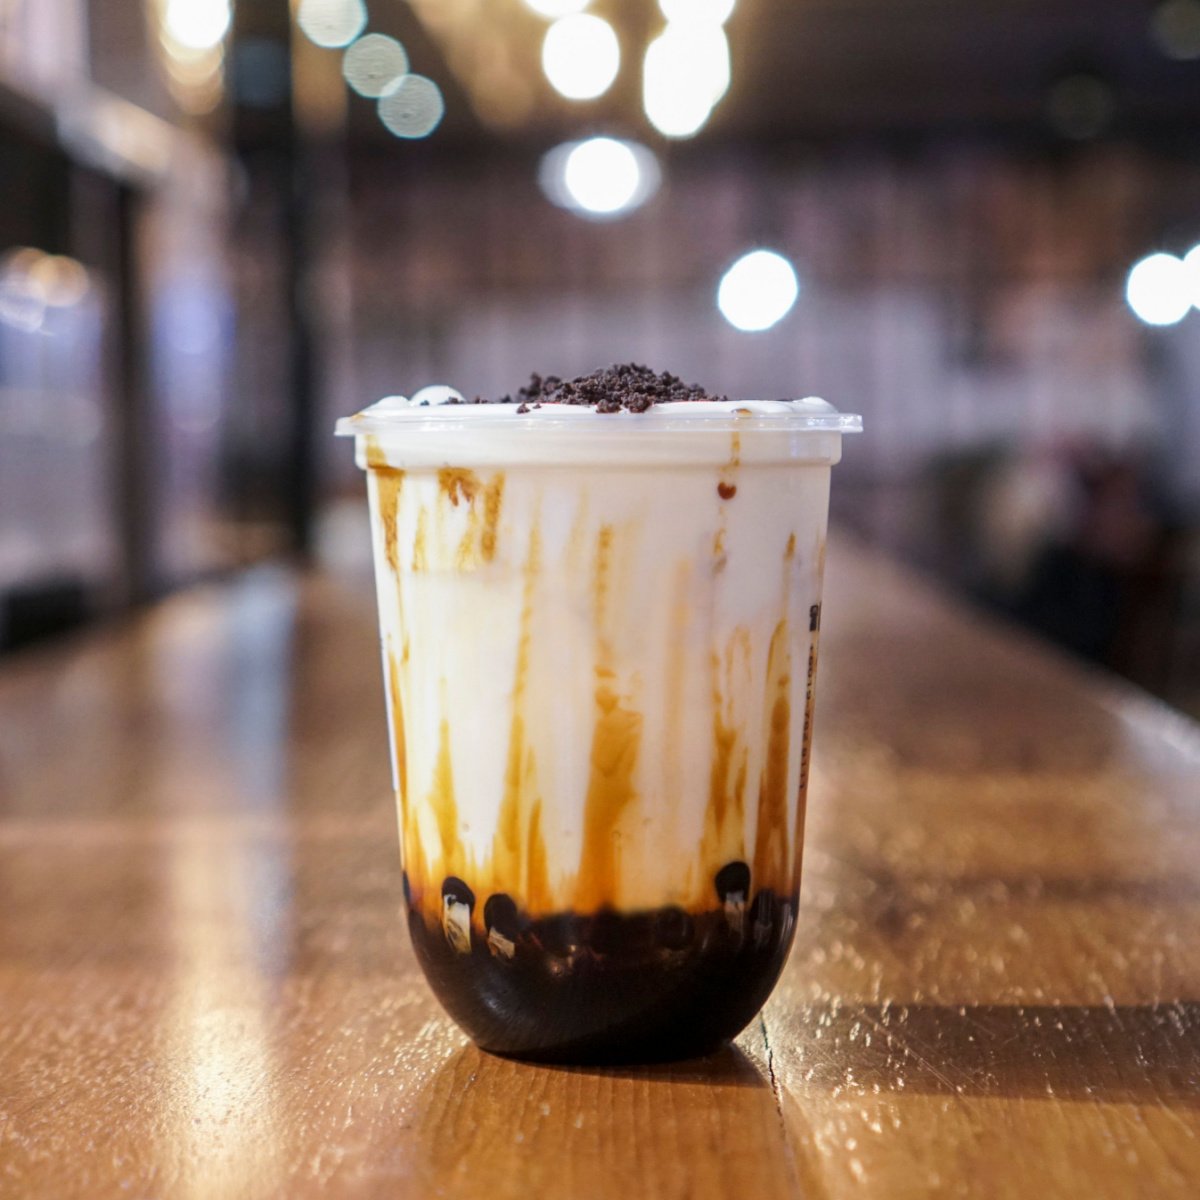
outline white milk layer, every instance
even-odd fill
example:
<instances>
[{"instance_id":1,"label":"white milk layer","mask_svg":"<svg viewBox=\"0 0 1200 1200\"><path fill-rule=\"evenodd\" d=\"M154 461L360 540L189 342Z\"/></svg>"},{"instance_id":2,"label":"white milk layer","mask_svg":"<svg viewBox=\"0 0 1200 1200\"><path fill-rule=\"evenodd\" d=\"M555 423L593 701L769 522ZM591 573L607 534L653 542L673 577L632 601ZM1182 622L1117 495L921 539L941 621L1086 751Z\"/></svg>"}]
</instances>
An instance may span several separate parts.
<instances>
[{"instance_id":1,"label":"white milk layer","mask_svg":"<svg viewBox=\"0 0 1200 1200\"><path fill-rule=\"evenodd\" d=\"M791 897L798 883L830 471L841 433L830 428L771 430L770 414L753 413L731 427L728 408L720 409L725 431L698 438L663 426L659 440L630 436L625 424L653 415L580 413L570 443L524 431L522 439L458 427L454 435L353 427L368 474L403 857L414 900L433 916L445 877L458 876L474 890L477 917L489 893L506 892L529 913L715 906L714 873L733 860L749 864L752 887Z\"/></svg>"}]
</instances>

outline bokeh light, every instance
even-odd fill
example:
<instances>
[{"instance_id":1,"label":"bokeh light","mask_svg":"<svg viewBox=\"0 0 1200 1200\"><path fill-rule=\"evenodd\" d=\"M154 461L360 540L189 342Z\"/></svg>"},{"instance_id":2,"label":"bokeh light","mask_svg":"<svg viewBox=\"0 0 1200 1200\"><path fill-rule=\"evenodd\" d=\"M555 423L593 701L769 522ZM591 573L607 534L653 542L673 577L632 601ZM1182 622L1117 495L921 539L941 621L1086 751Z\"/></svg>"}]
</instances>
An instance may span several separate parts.
<instances>
[{"instance_id":1,"label":"bokeh light","mask_svg":"<svg viewBox=\"0 0 1200 1200\"><path fill-rule=\"evenodd\" d=\"M34 333L46 328L48 310L70 308L84 301L91 290L91 278L87 269L78 260L64 256L49 255L35 248L17 247L0 257L0 326L8 326L25 333Z\"/></svg>"},{"instance_id":2,"label":"bokeh light","mask_svg":"<svg viewBox=\"0 0 1200 1200\"><path fill-rule=\"evenodd\" d=\"M665 18L671 22L695 22L722 25L728 20L736 5L736 0L659 0L659 6Z\"/></svg>"},{"instance_id":3,"label":"bokeh light","mask_svg":"<svg viewBox=\"0 0 1200 1200\"><path fill-rule=\"evenodd\" d=\"M224 59L223 47L217 46L206 51L180 50L164 37L164 45L168 52L164 62L168 78L168 85L174 98L183 110L194 115L201 115L213 111L221 101L224 93L223 65Z\"/></svg>"},{"instance_id":4,"label":"bokeh light","mask_svg":"<svg viewBox=\"0 0 1200 1200\"><path fill-rule=\"evenodd\" d=\"M723 29L715 25L672 23L663 35L675 47L674 52L690 60L697 75L703 80L711 95L713 107L725 96L731 83L731 65L729 41Z\"/></svg>"},{"instance_id":5,"label":"bokeh light","mask_svg":"<svg viewBox=\"0 0 1200 1200\"><path fill-rule=\"evenodd\" d=\"M1127 278L1125 293L1128 306L1143 323L1156 326L1166 326L1176 324L1186 315L1193 303L1193 293L1190 286L1189 273L1181 259L1168 253L1154 253L1143 258L1133 265Z\"/></svg>"},{"instance_id":6,"label":"bokeh light","mask_svg":"<svg viewBox=\"0 0 1200 1200\"><path fill-rule=\"evenodd\" d=\"M406 139L418 139L426 137L434 131L442 119L445 109L444 100L440 89L434 81L424 76L413 74L406 74L378 100L378 113L385 127L395 136Z\"/></svg>"},{"instance_id":7,"label":"bokeh light","mask_svg":"<svg viewBox=\"0 0 1200 1200\"><path fill-rule=\"evenodd\" d=\"M579 13L588 7L590 0L525 0L527 7L540 16L552 19Z\"/></svg>"},{"instance_id":8,"label":"bokeh light","mask_svg":"<svg viewBox=\"0 0 1200 1200\"><path fill-rule=\"evenodd\" d=\"M562 144L549 151L543 158L539 170L539 182L548 199L558 206L592 220L610 220L626 215L644 204L657 190L661 181L661 171L656 155L640 143L600 136Z\"/></svg>"},{"instance_id":9,"label":"bokeh light","mask_svg":"<svg viewBox=\"0 0 1200 1200\"><path fill-rule=\"evenodd\" d=\"M335 48L348 45L360 35L367 22L367 12L363 0L300 0L297 15L297 23L308 38L317 45L328 48Z\"/></svg>"},{"instance_id":10,"label":"bokeh light","mask_svg":"<svg viewBox=\"0 0 1200 1200\"><path fill-rule=\"evenodd\" d=\"M673 23L648 46L644 60L643 101L645 112L652 125L666 137L689 138L701 129L728 88L730 81L730 61L728 41L720 25Z\"/></svg>"},{"instance_id":11,"label":"bokeh light","mask_svg":"<svg viewBox=\"0 0 1200 1200\"><path fill-rule=\"evenodd\" d=\"M583 210L596 214L613 214L626 208L638 189L640 169L633 151L620 141L605 137L597 137L578 144L567 157L564 172L564 183L569 193Z\"/></svg>"},{"instance_id":12,"label":"bokeh light","mask_svg":"<svg viewBox=\"0 0 1200 1200\"><path fill-rule=\"evenodd\" d=\"M30 266L30 279L40 292L46 304L55 307L70 307L79 303L88 292L90 284L88 271L81 263L72 257L44 254Z\"/></svg>"},{"instance_id":13,"label":"bokeh light","mask_svg":"<svg viewBox=\"0 0 1200 1200\"><path fill-rule=\"evenodd\" d=\"M792 308L799 294L799 283L794 269L787 259L772 251L761 249L744 254L726 271L719 284L717 298L718 308L727 321L737 329L746 332L764 331L778 323Z\"/></svg>"},{"instance_id":14,"label":"bokeh light","mask_svg":"<svg viewBox=\"0 0 1200 1200\"><path fill-rule=\"evenodd\" d=\"M363 97L376 98L383 96L409 71L409 60L403 46L394 38L380 34L367 34L354 41L344 53L342 67L343 76L350 87Z\"/></svg>"},{"instance_id":15,"label":"bokeh light","mask_svg":"<svg viewBox=\"0 0 1200 1200\"><path fill-rule=\"evenodd\" d=\"M199 52L211 50L222 42L230 26L231 16L230 0L168 0L162 18L162 32L169 49Z\"/></svg>"},{"instance_id":16,"label":"bokeh light","mask_svg":"<svg viewBox=\"0 0 1200 1200\"><path fill-rule=\"evenodd\" d=\"M1152 36L1160 49L1167 57L1181 62L1200 58L1200 0L1167 0L1155 9L1151 23Z\"/></svg>"},{"instance_id":17,"label":"bokeh light","mask_svg":"<svg viewBox=\"0 0 1200 1200\"><path fill-rule=\"evenodd\" d=\"M543 44L542 57L543 69L551 85L564 97L575 100L593 99L603 94L615 80L620 64L620 47L613 27L601 18L586 13L559 18L547 30Z\"/></svg>"},{"instance_id":18,"label":"bokeh light","mask_svg":"<svg viewBox=\"0 0 1200 1200\"><path fill-rule=\"evenodd\" d=\"M224 42L232 20L231 0L156 0L159 40L164 51L163 64L166 70L168 86L174 99L184 111L197 116L210 112L221 102L224 91L223 67L224 61Z\"/></svg>"}]
</instances>

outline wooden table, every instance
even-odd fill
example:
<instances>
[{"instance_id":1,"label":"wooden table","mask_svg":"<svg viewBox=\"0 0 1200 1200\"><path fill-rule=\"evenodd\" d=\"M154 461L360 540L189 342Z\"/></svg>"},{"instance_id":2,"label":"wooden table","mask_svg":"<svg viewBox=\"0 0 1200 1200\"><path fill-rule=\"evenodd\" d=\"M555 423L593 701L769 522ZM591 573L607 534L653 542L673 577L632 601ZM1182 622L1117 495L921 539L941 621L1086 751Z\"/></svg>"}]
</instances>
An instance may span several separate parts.
<instances>
[{"instance_id":1,"label":"wooden table","mask_svg":"<svg viewBox=\"0 0 1200 1200\"><path fill-rule=\"evenodd\" d=\"M708 1060L646 1069L560 1069L513 1064L475 1051L438 1010L416 968L403 927L372 594L367 580L304 580L271 569L171 600L129 627L0 668L0 1196L39 1197L639 1197L1194 1197L1200 1194L1200 733L1181 717L954 604L862 551L843 545L831 553L804 892L796 945L782 985L736 1046Z\"/></svg>"}]
</instances>

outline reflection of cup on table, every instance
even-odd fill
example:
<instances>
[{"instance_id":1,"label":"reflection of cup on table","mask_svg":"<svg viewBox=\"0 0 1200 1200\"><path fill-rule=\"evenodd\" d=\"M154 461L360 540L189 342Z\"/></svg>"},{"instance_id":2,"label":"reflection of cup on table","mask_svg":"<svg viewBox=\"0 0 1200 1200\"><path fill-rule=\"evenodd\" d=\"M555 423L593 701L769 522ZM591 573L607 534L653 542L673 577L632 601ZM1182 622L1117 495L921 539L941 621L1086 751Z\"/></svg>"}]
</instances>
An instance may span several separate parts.
<instances>
[{"instance_id":1,"label":"reflection of cup on table","mask_svg":"<svg viewBox=\"0 0 1200 1200\"><path fill-rule=\"evenodd\" d=\"M796 918L830 468L840 457L840 434L859 425L819 401L658 403L643 413L548 405L524 413L510 404L421 407L387 401L338 426L356 437L358 462L367 469L407 906L415 951L431 984L450 1013L484 1049L545 1059L631 1059L699 1054L737 1033L761 1007L783 966Z\"/></svg>"}]
</instances>

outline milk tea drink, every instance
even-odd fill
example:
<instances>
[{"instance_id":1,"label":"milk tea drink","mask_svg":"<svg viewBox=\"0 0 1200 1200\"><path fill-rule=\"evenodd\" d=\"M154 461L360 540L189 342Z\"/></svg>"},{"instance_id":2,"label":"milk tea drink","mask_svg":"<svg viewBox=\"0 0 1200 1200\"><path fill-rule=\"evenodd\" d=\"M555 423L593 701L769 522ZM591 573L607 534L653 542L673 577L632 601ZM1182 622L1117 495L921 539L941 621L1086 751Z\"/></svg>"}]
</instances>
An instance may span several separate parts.
<instances>
[{"instance_id":1,"label":"milk tea drink","mask_svg":"<svg viewBox=\"0 0 1200 1200\"><path fill-rule=\"evenodd\" d=\"M591 389L537 385L525 403L421 404L392 398L342 423L367 474L407 916L415 952L442 1005L481 1047L506 1054L571 1061L631 1061L703 1053L736 1034L761 1007L780 973L796 923L819 632L830 471L839 458L841 434L859 425L820 400L734 401L699 398L675 379L624 368L598 374Z\"/></svg>"}]
</instances>

